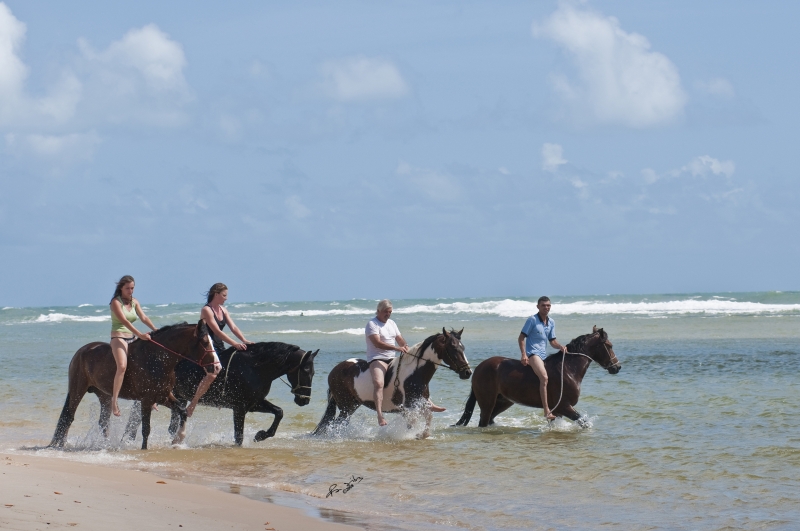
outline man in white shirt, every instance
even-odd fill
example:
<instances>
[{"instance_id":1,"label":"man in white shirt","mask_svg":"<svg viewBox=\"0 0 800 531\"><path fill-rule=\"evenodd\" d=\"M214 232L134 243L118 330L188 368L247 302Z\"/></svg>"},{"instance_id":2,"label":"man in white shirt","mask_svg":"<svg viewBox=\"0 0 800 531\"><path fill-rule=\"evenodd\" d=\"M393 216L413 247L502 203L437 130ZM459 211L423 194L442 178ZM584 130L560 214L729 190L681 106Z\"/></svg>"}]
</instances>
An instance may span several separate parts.
<instances>
[{"instance_id":1,"label":"man in white shirt","mask_svg":"<svg viewBox=\"0 0 800 531\"><path fill-rule=\"evenodd\" d=\"M390 318L393 308L390 300L384 299L379 302L377 307L376 316L367 323L365 331L367 350L367 359L374 388L374 400L379 426L384 426L388 423L384 418L382 412L383 392L386 372L390 363L395 356L394 351L408 353L408 346L394 321ZM430 410L436 412L445 411L445 409L430 402Z\"/></svg>"}]
</instances>

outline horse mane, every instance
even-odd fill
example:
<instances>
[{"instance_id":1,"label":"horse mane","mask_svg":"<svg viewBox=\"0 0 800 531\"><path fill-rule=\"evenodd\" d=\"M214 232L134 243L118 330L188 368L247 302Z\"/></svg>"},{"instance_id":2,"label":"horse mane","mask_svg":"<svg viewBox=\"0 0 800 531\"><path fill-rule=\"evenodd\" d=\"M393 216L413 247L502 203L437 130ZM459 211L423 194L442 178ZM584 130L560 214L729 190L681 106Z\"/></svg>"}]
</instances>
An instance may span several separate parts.
<instances>
[{"instance_id":1,"label":"horse mane","mask_svg":"<svg viewBox=\"0 0 800 531\"><path fill-rule=\"evenodd\" d=\"M597 332L596 332L579 336L570 341L567 347L568 352L576 352L580 353L584 352L584 349L589 340L599 334L601 339L604 340L607 338L607 334L601 329Z\"/></svg>"},{"instance_id":2,"label":"horse mane","mask_svg":"<svg viewBox=\"0 0 800 531\"><path fill-rule=\"evenodd\" d=\"M420 346L418 351L414 354L422 355L429 346L436 341L437 338L443 334L441 333L437 333L425 339ZM457 333L452 327L450 333L452 334Z\"/></svg>"},{"instance_id":3,"label":"horse mane","mask_svg":"<svg viewBox=\"0 0 800 531\"><path fill-rule=\"evenodd\" d=\"M243 353L249 352L257 365L262 366L279 371L284 368L289 356L302 349L299 346L280 342L259 342L249 346Z\"/></svg>"},{"instance_id":4,"label":"horse mane","mask_svg":"<svg viewBox=\"0 0 800 531\"><path fill-rule=\"evenodd\" d=\"M161 336L169 332L174 331L177 327L186 326L189 324L185 321L183 322L177 323L161 327L156 331L150 333L152 338L156 338Z\"/></svg>"}]
</instances>

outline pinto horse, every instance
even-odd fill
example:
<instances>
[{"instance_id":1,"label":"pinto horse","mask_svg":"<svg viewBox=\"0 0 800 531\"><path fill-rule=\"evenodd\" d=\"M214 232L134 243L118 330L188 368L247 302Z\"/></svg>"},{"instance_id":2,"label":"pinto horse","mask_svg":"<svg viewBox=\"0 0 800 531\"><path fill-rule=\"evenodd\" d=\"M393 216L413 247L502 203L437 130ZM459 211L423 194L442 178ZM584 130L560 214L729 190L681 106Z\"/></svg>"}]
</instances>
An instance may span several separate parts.
<instances>
[{"instance_id":1,"label":"pinto horse","mask_svg":"<svg viewBox=\"0 0 800 531\"><path fill-rule=\"evenodd\" d=\"M151 409L154 404L162 404L179 413L181 420L181 429L185 429L186 413L171 393L176 380L175 368L181 357L201 366L204 358L211 359L212 347L205 322L200 320L197 325L183 323L164 327L150 334L154 341L136 340L128 346L128 363L119 398L141 401L143 409L142 420L142 449L146 449L150 430ZM50 447L63 447L77 407L87 392L96 393L101 405L99 425L104 435L107 436L111 409L111 396L116 364L109 343L93 342L82 347L74 354L69 366L68 392Z\"/></svg>"},{"instance_id":2,"label":"pinto horse","mask_svg":"<svg viewBox=\"0 0 800 531\"><path fill-rule=\"evenodd\" d=\"M430 395L428 385L438 366L442 365L456 372L461 379L468 379L472 373L465 355L461 337L463 330L457 332L453 330L449 333L443 328L442 333L436 334L411 347L408 352L392 359L385 375L385 387L389 392L389 396L384 395L383 412L401 412L405 414L410 408L422 406L426 420L426 427L421 437L428 437L432 416L429 408L425 406ZM375 409L372 381L367 361L360 359L350 359L336 365L329 374L328 407L313 434L319 434L333 423L338 406L339 412L336 422L346 422L359 406L363 405L371 409Z\"/></svg>"},{"instance_id":3,"label":"pinto horse","mask_svg":"<svg viewBox=\"0 0 800 531\"><path fill-rule=\"evenodd\" d=\"M255 443L274 436L283 415L283 410L266 399L274 380L284 375L288 378L295 404L305 406L310 402L312 381L314 374L314 359L319 351L304 351L297 346L280 342L260 342L248 345L247 350L237 351L232 346L219 354L222 370L209 389L200 400L200 404L233 410L234 436L235 443L241 446L243 442L245 417L248 412L270 413L274 415L274 421L268 429L258 431L255 436ZM177 380L173 393L182 405L192 398L205 372L200 366L187 361L181 361L175 369ZM126 433L132 439L140 422L141 408L137 403L132 410ZM169 430L174 437L178 431L181 411L173 409Z\"/></svg>"},{"instance_id":4,"label":"pinto horse","mask_svg":"<svg viewBox=\"0 0 800 531\"><path fill-rule=\"evenodd\" d=\"M471 418L476 401L481 409L479 427L485 427L494 423L495 417L515 404L538 408L542 407L538 378L531 367L522 365L519 359L499 357L488 358L477 366L472 381L472 390L467 400L464 412L456 426L466 426ZM547 399L549 404L557 404L551 410L554 415L567 417L583 426L581 415L573 408L579 399L581 383L591 362L595 361L611 374L617 374L621 368L605 330L594 327L593 332L574 339L567 345L567 356L560 353L548 356L544 362L548 375Z\"/></svg>"}]
</instances>

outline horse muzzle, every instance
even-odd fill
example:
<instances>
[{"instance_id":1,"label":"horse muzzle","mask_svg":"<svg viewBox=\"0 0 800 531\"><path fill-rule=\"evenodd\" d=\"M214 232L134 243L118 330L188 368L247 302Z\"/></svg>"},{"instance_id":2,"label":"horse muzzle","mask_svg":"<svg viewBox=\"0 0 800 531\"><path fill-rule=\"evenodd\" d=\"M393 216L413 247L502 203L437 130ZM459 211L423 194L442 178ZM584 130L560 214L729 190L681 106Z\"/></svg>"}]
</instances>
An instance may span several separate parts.
<instances>
[{"instance_id":1,"label":"horse muzzle","mask_svg":"<svg viewBox=\"0 0 800 531\"><path fill-rule=\"evenodd\" d=\"M470 378L472 374L472 373L471 369L467 368L466 369L458 373L460 379L465 380Z\"/></svg>"},{"instance_id":2,"label":"horse muzzle","mask_svg":"<svg viewBox=\"0 0 800 531\"><path fill-rule=\"evenodd\" d=\"M294 401L296 405L301 406L301 407L309 404L310 402L310 397L305 395L295 395Z\"/></svg>"},{"instance_id":3,"label":"horse muzzle","mask_svg":"<svg viewBox=\"0 0 800 531\"><path fill-rule=\"evenodd\" d=\"M607 370L609 373L613 375L619 373L621 369L621 364L617 363L608 367Z\"/></svg>"}]
</instances>

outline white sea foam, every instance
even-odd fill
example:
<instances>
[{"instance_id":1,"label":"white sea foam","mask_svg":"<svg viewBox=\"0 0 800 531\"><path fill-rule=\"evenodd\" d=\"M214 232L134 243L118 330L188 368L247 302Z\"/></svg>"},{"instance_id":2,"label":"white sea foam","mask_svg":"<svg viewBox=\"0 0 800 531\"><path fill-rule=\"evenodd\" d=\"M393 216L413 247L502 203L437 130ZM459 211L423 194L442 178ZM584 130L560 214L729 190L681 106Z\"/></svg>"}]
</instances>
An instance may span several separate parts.
<instances>
[{"instance_id":1,"label":"white sea foam","mask_svg":"<svg viewBox=\"0 0 800 531\"><path fill-rule=\"evenodd\" d=\"M65 321L86 322L101 322L110 320L110 316L105 315L101 316L79 316L60 313L51 313L49 314L41 314L33 321L38 323L49 322L61 322Z\"/></svg>"},{"instance_id":2,"label":"white sea foam","mask_svg":"<svg viewBox=\"0 0 800 531\"><path fill-rule=\"evenodd\" d=\"M3 307L2 310L7 310L14 309L14 307Z\"/></svg>"},{"instance_id":3,"label":"white sea foam","mask_svg":"<svg viewBox=\"0 0 800 531\"><path fill-rule=\"evenodd\" d=\"M86 307L90 307L94 305L87 303L85 303L83 304L78 305L78 308Z\"/></svg>"},{"instance_id":4,"label":"white sea foam","mask_svg":"<svg viewBox=\"0 0 800 531\"><path fill-rule=\"evenodd\" d=\"M705 300L692 299L657 302L631 302L619 303L600 301L581 301L553 304L552 315L604 315L623 314L655 316L669 314L759 314L764 313L769 314L800 311L800 304L768 304L719 299ZM479 314L518 318L529 316L537 312L536 302L505 299L504 300L468 303L459 302L430 305L418 305L394 309L395 313L404 314L424 313L443 314Z\"/></svg>"},{"instance_id":5,"label":"white sea foam","mask_svg":"<svg viewBox=\"0 0 800 531\"><path fill-rule=\"evenodd\" d=\"M321 334L332 335L341 334L362 335L365 333L365 329L361 328L351 328L349 329L345 329L327 332L320 330L298 330L294 329L280 330L269 332L267 333L278 334Z\"/></svg>"}]
</instances>

